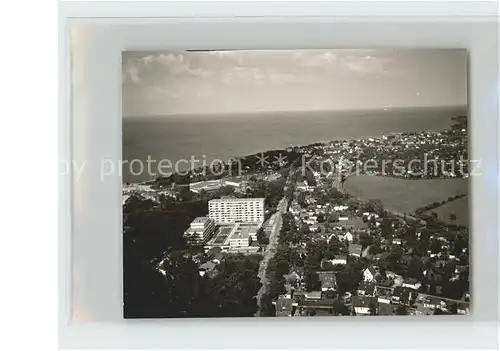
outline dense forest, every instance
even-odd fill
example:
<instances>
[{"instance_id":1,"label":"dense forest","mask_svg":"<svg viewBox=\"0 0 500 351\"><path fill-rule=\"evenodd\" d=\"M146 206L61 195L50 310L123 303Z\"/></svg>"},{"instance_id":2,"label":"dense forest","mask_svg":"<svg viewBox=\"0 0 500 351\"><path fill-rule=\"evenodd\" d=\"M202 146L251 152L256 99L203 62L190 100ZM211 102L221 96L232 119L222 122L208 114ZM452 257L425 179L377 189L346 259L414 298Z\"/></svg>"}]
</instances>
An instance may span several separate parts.
<instances>
[{"instance_id":1,"label":"dense forest","mask_svg":"<svg viewBox=\"0 0 500 351\"><path fill-rule=\"evenodd\" d=\"M253 316L257 309L257 305L255 297L261 285L257 275L260 260L260 256L227 255L218 266L214 274L200 276L196 258L203 257L204 253L200 248L187 246L182 235L192 219L203 214L207 210L205 201L172 204L158 208L149 200L142 200L134 196L129 198L124 206L124 231L123 235L124 261L124 318L211 317Z\"/></svg>"}]
</instances>

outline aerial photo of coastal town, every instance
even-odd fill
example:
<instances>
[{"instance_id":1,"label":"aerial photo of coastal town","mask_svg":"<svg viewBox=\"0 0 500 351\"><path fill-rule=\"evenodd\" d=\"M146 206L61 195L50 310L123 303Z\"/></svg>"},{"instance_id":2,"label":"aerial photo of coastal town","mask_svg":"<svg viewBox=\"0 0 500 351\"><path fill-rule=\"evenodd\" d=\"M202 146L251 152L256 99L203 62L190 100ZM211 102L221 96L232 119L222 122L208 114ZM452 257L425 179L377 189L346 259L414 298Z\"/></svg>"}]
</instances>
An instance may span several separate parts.
<instances>
[{"instance_id":1,"label":"aerial photo of coastal town","mask_svg":"<svg viewBox=\"0 0 500 351\"><path fill-rule=\"evenodd\" d=\"M290 317L466 315L471 314L469 211L469 180L478 166L468 159L467 51L450 49L344 50L141 52L123 52L123 232L124 318L248 317Z\"/></svg>"}]
</instances>

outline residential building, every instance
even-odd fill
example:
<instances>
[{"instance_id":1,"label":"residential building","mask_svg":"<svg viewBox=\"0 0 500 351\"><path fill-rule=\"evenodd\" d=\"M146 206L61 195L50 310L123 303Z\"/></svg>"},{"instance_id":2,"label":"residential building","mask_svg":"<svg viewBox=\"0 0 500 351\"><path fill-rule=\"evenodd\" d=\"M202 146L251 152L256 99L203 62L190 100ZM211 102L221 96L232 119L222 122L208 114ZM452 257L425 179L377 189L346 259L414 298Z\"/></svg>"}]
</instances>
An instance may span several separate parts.
<instances>
[{"instance_id":1,"label":"residential building","mask_svg":"<svg viewBox=\"0 0 500 351\"><path fill-rule=\"evenodd\" d=\"M386 276L387 278L391 278L394 279L396 275L395 274L394 272L390 271L386 271Z\"/></svg>"},{"instance_id":2,"label":"residential building","mask_svg":"<svg viewBox=\"0 0 500 351\"><path fill-rule=\"evenodd\" d=\"M349 255L356 257L361 257L362 251L362 246L358 244L349 244L348 251L349 251Z\"/></svg>"},{"instance_id":3,"label":"residential building","mask_svg":"<svg viewBox=\"0 0 500 351\"><path fill-rule=\"evenodd\" d=\"M308 300L317 300L321 299L322 295L322 292L320 291L314 291L310 292L307 292L305 295L305 299Z\"/></svg>"},{"instance_id":4,"label":"residential building","mask_svg":"<svg viewBox=\"0 0 500 351\"><path fill-rule=\"evenodd\" d=\"M328 272L324 271L326 272L317 272L319 280L320 280L321 284L321 289L322 291L335 290L336 286L336 277L334 272Z\"/></svg>"},{"instance_id":5,"label":"residential building","mask_svg":"<svg viewBox=\"0 0 500 351\"><path fill-rule=\"evenodd\" d=\"M208 217L197 217L191 222L190 227L186 231L184 235L191 240L195 241L197 243L204 243L208 241L214 232L215 228L215 221Z\"/></svg>"},{"instance_id":6,"label":"residential building","mask_svg":"<svg viewBox=\"0 0 500 351\"><path fill-rule=\"evenodd\" d=\"M264 220L264 198L231 198L229 199L215 199L209 201L209 217L214 220L218 224L240 222L253 222L262 223Z\"/></svg>"},{"instance_id":7,"label":"residential building","mask_svg":"<svg viewBox=\"0 0 500 351\"><path fill-rule=\"evenodd\" d=\"M352 299L352 305L357 316L358 315L370 315L370 307L374 305L376 309L377 304L377 300L374 298L370 297L358 296L354 296Z\"/></svg>"},{"instance_id":8,"label":"residential building","mask_svg":"<svg viewBox=\"0 0 500 351\"><path fill-rule=\"evenodd\" d=\"M385 296L378 296L377 300L379 304L389 304L391 303L390 298L391 297Z\"/></svg>"},{"instance_id":9,"label":"residential building","mask_svg":"<svg viewBox=\"0 0 500 351\"><path fill-rule=\"evenodd\" d=\"M353 238L353 235L349 232L345 233L342 233L337 235L337 237L340 239L338 240L352 242Z\"/></svg>"},{"instance_id":10,"label":"residential building","mask_svg":"<svg viewBox=\"0 0 500 351\"><path fill-rule=\"evenodd\" d=\"M367 281L362 281L359 286L357 292L358 295L361 296L372 296L374 293L375 289L375 285L373 283L365 282Z\"/></svg>"},{"instance_id":11,"label":"residential building","mask_svg":"<svg viewBox=\"0 0 500 351\"><path fill-rule=\"evenodd\" d=\"M339 222L335 223L335 227L338 228L360 229L363 229L367 227L367 226L360 217L354 217L356 218L340 220L340 218L339 217Z\"/></svg>"},{"instance_id":12,"label":"residential building","mask_svg":"<svg viewBox=\"0 0 500 351\"><path fill-rule=\"evenodd\" d=\"M420 289L421 283L418 282L416 278L406 278L405 280L404 278L402 285L404 288L408 288L416 290Z\"/></svg>"},{"instance_id":13,"label":"residential building","mask_svg":"<svg viewBox=\"0 0 500 351\"><path fill-rule=\"evenodd\" d=\"M334 258L334 259L328 261L333 265L343 265L347 264L347 257L342 255L339 255Z\"/></svg>"},{"instance_id":14,"label":"residential building","mask_svg":"<svg viewBox=\"0 0 500 351\"><path fill-rule=\"evenodd\" d=\"M363 272L364 281L366 281L370 282L374 280L377 273L373 267L367 267Z\"/></svg>"},{"instance_id":15,"label":"residential building","mask_svg":"<svg viewBox=\"0 0 500 351\"><path fill-rule=\"evenodd\" d=\"M217 263L213 261L209 261L199 266L199 272L200 276L204 276L206 274L210 276L213 276L215 272L214 270L217 265Z\"/></svg>"}]
</instances>

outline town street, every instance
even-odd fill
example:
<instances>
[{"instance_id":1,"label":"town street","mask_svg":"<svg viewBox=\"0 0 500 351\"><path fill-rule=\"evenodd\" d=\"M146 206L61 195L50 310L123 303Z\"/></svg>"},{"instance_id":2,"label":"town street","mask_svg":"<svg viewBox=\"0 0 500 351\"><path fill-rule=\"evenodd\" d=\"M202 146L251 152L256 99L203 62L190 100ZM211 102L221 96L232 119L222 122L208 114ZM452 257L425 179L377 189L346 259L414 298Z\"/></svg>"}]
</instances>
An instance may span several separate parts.
<instances>
[{"instance_id":1,"label":"town street","mask_svg":"<svg viewBox=\"0 0 500 351\"><path fill-rule=\"evenodd\" d=\"M287 210L287 200L284 196L280 201L277 208L277 212L271 216L273 216L271 222L274 218L275 223L271 232L269 239L269 243L266 247L263 253L263 258L260 264L258 275L260 279L262 285L257 295L257 301L258 309L256 313L257 317L259 315L260 307L260 302L263 295L266 291L268 287L268 283L266 275L267 267L270 259L274 256L278 242L280 232L282 224L282 216Z\"/></svg>"}]
</instances>

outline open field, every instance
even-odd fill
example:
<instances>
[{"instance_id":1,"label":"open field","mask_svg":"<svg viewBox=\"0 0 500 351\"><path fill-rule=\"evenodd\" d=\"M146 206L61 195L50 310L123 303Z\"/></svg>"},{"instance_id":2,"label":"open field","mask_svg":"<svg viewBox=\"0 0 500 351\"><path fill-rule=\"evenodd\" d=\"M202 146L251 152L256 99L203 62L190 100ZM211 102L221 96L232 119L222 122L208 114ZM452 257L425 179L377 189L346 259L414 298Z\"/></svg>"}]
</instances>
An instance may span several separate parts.
<instances>
[{"instance_id":1,"label":"open field","mask_svg":"<svg viewBox=\"0 0 500 351\"><path fill-rule=\"evenodd\" d=\"M444 204L434 209L427 211L426 214L429 214L433 212L437 214L439 219L447 223L453 223L461 225L468 226L469 218L469 198L467 195L456 200L451 201ZM456 214L456 220L451 220L450 217L451 214Z\"/></svg>"},{"instance_id":2,"label":"open field","mask_svg":"<svg viewBox=\"0 0 500 351\"><path fill-rule=\"evenodd\" d=\"M401 179L387 177L366 175L350 176L345 182L344 189L351 195L365 200L372 199L380 199L387 210L402 213L413 213L417 208L421 208L434 202L440 202L455 195L468 193L468 179L423 179L419 180ZM436 207L433 211L438 212ZM459 217L458 209L456 216ZM463 204L467 204L466 199Z\"/></svg>"}]
</instances>

